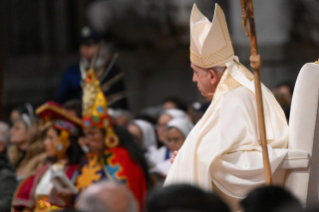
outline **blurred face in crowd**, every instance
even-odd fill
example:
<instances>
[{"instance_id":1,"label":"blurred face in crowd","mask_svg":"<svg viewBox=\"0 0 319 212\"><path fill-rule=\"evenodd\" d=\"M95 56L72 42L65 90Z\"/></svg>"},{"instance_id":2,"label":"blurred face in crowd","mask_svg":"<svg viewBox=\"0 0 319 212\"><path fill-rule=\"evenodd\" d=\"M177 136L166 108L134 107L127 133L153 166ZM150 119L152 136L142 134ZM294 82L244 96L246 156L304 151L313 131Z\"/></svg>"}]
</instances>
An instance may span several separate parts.
<instances>
[{"instance_id":1,"label":"blurred face in crowd","mask_svg":"<svg viewBox=\"0 0 319 212\"><path fill-rule=\"evenodd\" d=\"M6 144L5 141L0 141L0 154L4 152L6 148Z\"/></svg>"},{"instance_id":2,"label":"blurred face in crowd","mask_svg":"<svg viewBox=\"0 0 319 212\"><path fill-rule=\"evenodd\" d=\"M171 152L178 151L181 147L183 144L185 140L185 138L180 131L176 128L172 128L174 127L167 129L167 142L166 144L169 149Z\"/></svg>"},{"instance_id":3,"label":"blurred face in crowd","mask_svg":"<svg viewBox=\"0 0 319 212\"><path fill-rule=\"evenodd\" d=\"M70 141L69 140L61 139L56 129L52 126L48 129L47 133L46 138L44 142L45 150L48 157L55 157L55 156L59 159L66 159L66 155L67 150L70 145Z\"/></svg>"},{"instance_id":4,"label":"blurred face in crowd","mask_svg":"<svg viewBox=\"0 0 319 212\"><path fill-rule=\"evenodd\" d=\"M13 122L13 126L10 131L11 137L11 143L18 146L27 142L28 134L27 126L25 125L23 121L19 120Z\"/></svg>"},{"instance_id":5,"label":"blurred face in crowd","mask_svg":"<svg viewBox=\"0 0 319 212\"><path fill-rule=\"evenodd\" d=\"M65 111L66 111L68 115L79 118L80 118L82 117L78 117L76 111L76 110L69 109L65 109Z\"/></svg>"},{"instance_id":6,"label":"blurred face in crowd","mask_svg":"<svg viewBox=\"0 0 319 212\"><path fill-rule=\"evenodd\" d=\"M217 74L213 69L204 69L195 65L192 62L191 67L193 70L193 82L197 83L197 86L199 90L204 97L211 98L213 97L217 86L219 82L222 75L222 72L221 74Z\"/></svg>"},{"instance_id":7,"label":"blurred face in crowd","mask_svg":"<svg viewBox=\"0 0 319 212\"><path fill-rule=\"evenodd\" d=\"M105 136L101 129L100 129L94 127L90 128L84 129L84 131L86 143L91 153L103 153L105 148L104 141L104 136Z\"/></svg>"},{"instance_id":8,"label":"blurred face in crowd","mask_svg":"<svg viewBox=\"0 0 319 212\"><path fill-rule=\"evenodd\" d=\"M20 115L18 111L16 110L12 110L10 115L10 119L12 123L20 119Z\"/></svg>"},{"instance_id":9,"label":"blurred face in crowd","mask_svg":"<svg viewBox=\"0 0 319 212\"><path fill-rule=\"evenodd\" d=\"M292 99L292 95L291 91L289 87L285 85L283 85L274 89L273 90L274 95L281 106L288 106L290 107Z\"/></svg>"},{"instance_id":10,"label":"blurred face in crowd","mask_svg":"<svg viewBox=\"0 0 319 212\"><path fill-rule=\"evenodd\" d=\"M56 152L54 147L57 142L59 141L59 137L57 131L53 128L55 127L50 127L47 132L46 138L44 142L45 151L47 156L50 157L54 157L56 156Z\"/></svg>"},{"instance_id":11,"label":"blurred face in crowd","mask_svg":"<svg viewBox=\"0 0 319 212\"><path fill-rule=\"evenodd\" d=\"M163 110L174 109L178 109L178 106L174 103L170 101L167 101L163 103Z\"/></svg>"},{"instance_id":12,"label":"blurred face in crowd","mask_svg":"<svg viewBox=\"0 0 319 212\"><path fill-rule=\"evenodd\" d=\"M130 120L130 117L129 117L125 115L119 115L121 116L117 116L113 118L114 124L118 126L126 126Z\"/></svg>"},{"instance_id":13,"label":"blurred face in crowd","mask_svg":"<svg viewBox=\"0 0 319 212\"><path fill-rule=\"evenodd\" d=\"M80 52L81 56L85 58L90 61L93 57L93 56L96 51L98 47L98 45L97 44L93 44L89 45L84 44L80 46Z\"/></svg>"},{"instance_id":14,"label":"blurred face in crowd","mask_svg":"<svg viewBox=\"0 0 319 212\"><path fill-rule=\"evenodd\" d=\"M142 146L143 139L142 138L142 132L138 126L134 124L130 124L128 127L128 129L129 133L135 137L139 143L137 144L140 146Z\"/></svg>"},{"instance_id":15,"label":"blurred face in crowd","mask_svg":"<svg viewBox=\"0 0 319 212\"><path fill-rule=\"evenodd\" d=\"M157 133L159 141L163 143L166 139L166 126L171 119L172 121L172 117L166 114L165 114L161 116L160 117L158 121L157 132Z\"/></svg>"}]
</instances>

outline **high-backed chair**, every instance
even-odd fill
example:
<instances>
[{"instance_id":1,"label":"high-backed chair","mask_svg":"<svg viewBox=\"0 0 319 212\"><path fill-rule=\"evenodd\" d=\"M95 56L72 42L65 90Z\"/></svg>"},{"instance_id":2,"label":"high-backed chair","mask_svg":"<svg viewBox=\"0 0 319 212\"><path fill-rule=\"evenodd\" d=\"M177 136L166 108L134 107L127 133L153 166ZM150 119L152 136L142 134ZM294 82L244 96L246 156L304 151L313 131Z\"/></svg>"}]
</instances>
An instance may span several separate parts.
<instances>
[{"instance_id":1,"label":"high-backed chair","mask_svg":"<svg viewBox=\"0 0 319 212\"><path fill-rule=\"evenodd\" d=\"M312 63L307 63L302 68L299 74L296 82L292 101L289 125L289 142L288 146L289 150L285 160L281 163L280 170L288 169L285 178L284 187L291 191L306 207L318 206L319 180L319 112L318 108L319 100L319 65Z\"/></svg>"}]
</instances>

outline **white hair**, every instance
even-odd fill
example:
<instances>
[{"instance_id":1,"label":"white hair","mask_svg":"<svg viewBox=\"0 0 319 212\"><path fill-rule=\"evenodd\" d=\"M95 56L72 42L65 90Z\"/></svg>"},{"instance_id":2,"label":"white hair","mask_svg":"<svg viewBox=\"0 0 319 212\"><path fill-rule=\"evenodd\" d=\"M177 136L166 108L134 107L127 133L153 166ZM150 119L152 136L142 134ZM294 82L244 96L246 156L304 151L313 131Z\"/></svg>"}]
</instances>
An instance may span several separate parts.
<instances>
[{"instance_id":1,"label":"white hair","mask_svg":"<svg viewBox=\"0 0 319 212\"><path fill-rule=\"evenodd\" d=\"M210 69L214 70L217 74L220 74L224 72L227 68L226 66L215 66Z\"/></svg>"},{"instance_id":2,"label":"white hair","mask_svg":"<svg viewBox=\"0 0 319 212\"><path fill-rule=\"evenodd\" d=\"M114 212L114 208L113 210L111 206L110 207L108 202L103 201L103 200L99 195L102 189L117 189L122 191L127 197L129 201L129 204L127 208L123 211L121 212L137 212L137 204L132 194L127 188L115 181L105 180L103 180L99 182L92 185L82 192L78 203L77 208L78 209L85 212L92 212L90 211L99 212Z\"/></svg>"}]
</instances>

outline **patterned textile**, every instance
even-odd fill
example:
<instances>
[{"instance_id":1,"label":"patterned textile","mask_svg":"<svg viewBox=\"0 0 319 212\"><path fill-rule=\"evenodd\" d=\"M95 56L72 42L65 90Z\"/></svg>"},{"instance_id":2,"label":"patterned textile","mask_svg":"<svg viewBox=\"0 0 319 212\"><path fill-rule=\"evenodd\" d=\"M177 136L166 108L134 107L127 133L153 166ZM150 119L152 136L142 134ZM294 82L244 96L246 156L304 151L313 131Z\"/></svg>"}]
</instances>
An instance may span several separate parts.
<instances>
[{"instance_id":1,"label":"patterned textile","mask_svg":"<svg viewBox=\"0 0 319 212\"><path fill-rule=\"evenodd\" d=\"M29 208L33 210L38 203L36 198L35 195L36 188L42 177L49 169L50 165L46 164L47 165L42 166L36 173L35 175L31 176L22 182L20 184L16 191L15 195L14 195L12 204L13 210L15 212L22 212L24 208ZM47 200L51 207L64 207L65 203L64 202L58 195L56 190L54 189L53 188ZM65 167L65 173L68 178L71 179L78 167L78 166L79 165L75 164L74 165L70 165Z\"/></svg>"},{"instance_id":2,"label":"patterned textile","mask_svg":"<svg viewBox=\"0 0 319 212\"><path fill-rule=\"evenodd\" d=\"M87 159L84 164L81 168L79 172L76 172L72 179L74 181L75 185L79 192L77 196L81 193L84 189L92 184L104 179L112 179L117 181L127 186L132 192L134 196L139 203L140 208L144 208L144 202L147 189L145 177L143 171L140 166L135 163L130 156L127 150L120 146L110 149L106 149L103 156L99 156L96 154L88 154Z\"/></svg>"}]
</instances>

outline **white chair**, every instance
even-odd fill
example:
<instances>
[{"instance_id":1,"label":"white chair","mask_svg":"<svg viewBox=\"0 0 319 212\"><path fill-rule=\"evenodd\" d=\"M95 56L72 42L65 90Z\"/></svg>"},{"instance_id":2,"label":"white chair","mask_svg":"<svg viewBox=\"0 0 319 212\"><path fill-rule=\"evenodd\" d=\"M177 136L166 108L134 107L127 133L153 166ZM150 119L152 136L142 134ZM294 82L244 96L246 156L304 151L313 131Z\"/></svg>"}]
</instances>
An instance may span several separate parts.
<instances>
[{"instance_id":1,"label":"white chair","mask_svg":"<svg viewBox=\"0 0 319 212\"><path fill-rule=\"evenodd\" d=\"M289 126L289 142L288 146L289 150L285 159L275 174L287 172L284 178L284 187L291 191L303 204L306 207L318 206L319 178L319 112L318 108L319 98L319 65L312 63L307 63L302 68L298 76L295 87L292 101Z\"/></svg>"}]
</instances>

